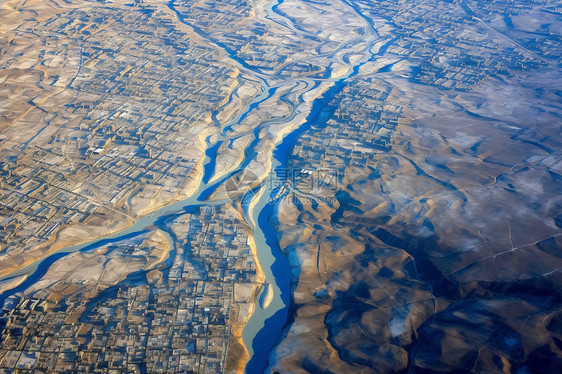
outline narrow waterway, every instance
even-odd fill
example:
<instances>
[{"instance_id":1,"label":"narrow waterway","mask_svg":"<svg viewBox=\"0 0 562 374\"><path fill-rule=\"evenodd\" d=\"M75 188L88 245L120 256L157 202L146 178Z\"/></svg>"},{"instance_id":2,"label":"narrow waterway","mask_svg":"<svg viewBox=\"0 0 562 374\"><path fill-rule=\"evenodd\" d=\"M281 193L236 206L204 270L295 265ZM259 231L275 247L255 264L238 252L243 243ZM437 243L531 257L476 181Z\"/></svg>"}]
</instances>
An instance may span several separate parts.
<instances>
[{"instance_id":1,"label":"narrow waterway","mask_svg":"<svg viewBox=\"0 0 562 374\"><path fill-rule=\"evenodd\" d=\"M269 220L275 218L275 209L277 204L282 204L288 188L282 188L286 182L279 177L286 174L288 155L298 138L313 125L324 124L334 111L328 104L333 97L344 87L346 79L357 73L357 68L346 76L334 81L326 93L314 101L305 122L285 137L281 143L277 144L273 153L274 158L267 185L259 192L259 199L251 213L252 219L255 223L254 238L258 249L257 254L258 260L264 269L267 286L262 293L265 293L270 286L271 301L264 309L261 303L256 302L254 312L244 328L242 336L250 355L250 359L246 367L246 373L262 373L268 365L269 355L283 333L283 329L287 326L289 309L291 304L291 281L295 282L288 260L279 247L277 237L277 232ZM281 186L276 189L267 189L266 186Z\"/></svg>"}]
</instances>

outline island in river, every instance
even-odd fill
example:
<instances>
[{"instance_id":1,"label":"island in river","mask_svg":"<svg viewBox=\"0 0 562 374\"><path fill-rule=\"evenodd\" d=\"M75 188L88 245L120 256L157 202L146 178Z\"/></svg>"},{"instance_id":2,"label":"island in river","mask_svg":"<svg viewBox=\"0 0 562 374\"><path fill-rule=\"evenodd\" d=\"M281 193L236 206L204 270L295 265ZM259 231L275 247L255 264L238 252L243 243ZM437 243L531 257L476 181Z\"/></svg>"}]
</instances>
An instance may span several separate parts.
<instances>
[{"instance_id":1,"label":"island in river","mask_svg":"<svg viewBox=\"0 0 562 374\"><path fill-rule=\"evenodd\" d=\"M476 1L256 0L34 1L10 0L0 3L0 370L11 372L376 372L456 372L540 373L562 371L562 199L562 93L562 18L559 1Z\"/></svg>"}]
</instances>

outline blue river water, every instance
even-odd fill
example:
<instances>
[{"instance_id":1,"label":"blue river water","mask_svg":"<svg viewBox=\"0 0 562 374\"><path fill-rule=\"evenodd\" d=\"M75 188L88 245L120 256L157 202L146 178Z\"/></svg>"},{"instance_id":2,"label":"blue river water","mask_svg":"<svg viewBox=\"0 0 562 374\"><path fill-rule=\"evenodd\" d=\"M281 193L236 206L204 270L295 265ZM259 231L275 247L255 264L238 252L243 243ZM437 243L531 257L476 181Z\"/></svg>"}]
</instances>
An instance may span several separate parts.
<instances>
[{"instance_id":1,"label":"blue river water","mask_svg":"<svg viewBox=\"0 0 562 374\"><path fill-rule=\"evenodd\" d=\"M285 195L277 196L279 190L275 189L271 191L266 191L268 202L259 212L257 219L257 224L265 236L265 241L275 259L271 267L275 280L275 284L280 291L280 297L284 305L265 321L263 327L253 336L251 357L246 367L246 373L263 373L269 364L270 353L281 337L290 320L291 309L293 305L291 294L291 285L297 281L293 276L288 260L279 247L277 233L272 222L275 218L275 212L276 204L280 204ZM305 122L298 128L286 136L276 147L273 153L274 159L274 172L278 181L277 185L282 185L290 161L289 156L298 139L312 127L318 128L325 126L335 109L328 104L345 85L345 78L335 82L324 95L314 101ZM351 74L356 74L356 70ZM249 324L253 322L251 318Z\"/></svg>"},{"instance_id":2,"label":"blue river water","mask_svg":"<svg viewBox=\"0 0 562 374\"><path fill-rule=\"evenodd\" d=\"M252 344L253 354L246 366L246 373L262 373L267 365L267 359L283 328L287 322L290 303L290 292L291 272L289 264L287 259L280 250L277 240L276 233L269 221L274 208L274 204L267 204L261 211L258 217L258 224L264 234L266 242L275 258L274 262L270 268L275 277L275 283L280 291L280 297L285 307L278 310L275 314L264 321L264 325L253 338Z\"/></svg>"},{"instance_id":3,"label":"blue river water","mask_svg":"<svg viewBox=\"0 0 562 374\"><path fill-rule=\"evenodd\" d=\"M54 253L40 261L35 271L30 274L23 282L16 287L0 294L0 307L8 297L24 291L33 285L43 277L54 263L60 259L74 252L73 250L66 251L62 250ZM87 251L115 242L131 238L142 234L149 231L147 230L140 231L122 235L113 239L103 239L99 240L94 243L87 245L80 249L82 251ZM3 280L11 279L8 277Z\"/></svg>"}]
</instances>

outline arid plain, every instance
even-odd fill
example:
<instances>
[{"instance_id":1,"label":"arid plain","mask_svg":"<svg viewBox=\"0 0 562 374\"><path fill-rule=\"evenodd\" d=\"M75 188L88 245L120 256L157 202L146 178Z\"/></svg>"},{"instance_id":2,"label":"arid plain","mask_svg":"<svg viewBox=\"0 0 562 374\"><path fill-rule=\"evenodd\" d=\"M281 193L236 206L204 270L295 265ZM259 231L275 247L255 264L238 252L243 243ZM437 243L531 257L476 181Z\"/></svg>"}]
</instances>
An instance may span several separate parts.
<instances>
[{"instance_id":1,"label":"arid plain","mask_svg":"<svg viewBox=\"0 0 562 374\"><path fill-rule=\"evenodd\" d=\"M0 370L7 372L363 372L541 373L562 370L562 179L561 92L562 18L560 1L369 1L365 0L197 1L10 1L0 2Z\"/></svg>"}]
</instances>

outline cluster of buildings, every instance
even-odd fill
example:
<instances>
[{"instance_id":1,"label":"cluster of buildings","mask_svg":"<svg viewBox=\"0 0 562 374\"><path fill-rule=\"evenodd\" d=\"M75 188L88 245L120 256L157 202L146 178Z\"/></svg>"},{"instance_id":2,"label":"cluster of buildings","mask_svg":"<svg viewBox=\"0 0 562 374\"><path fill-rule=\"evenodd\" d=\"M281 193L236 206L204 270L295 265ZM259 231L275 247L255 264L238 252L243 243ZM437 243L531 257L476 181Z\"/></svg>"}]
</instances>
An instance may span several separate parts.
<instances>
[{"instance_id":1,"label":"cluster of buildings","mask_svg":"<svg viewBox=\"0 0 562 374\"><path fill-rule=\"evenodd\" d=\"M454 6L420 1L408 2L355 0L351 3L364 14L372 15L373 25L380 37L378 49L374 50L372 61L387 61L387 65L372 73L358 75L347 80L343 88L327 104L326 112L330 112L327 122L313 123L311 130L304 134L294 147L292 165L295 169L307 168L313 170L325 168L336 170L340 181L345 175L345 169L351 167L364 168L368 165L375 166L380 157L389 154L392 148L393 135L409 99L387 79L407 79L412 83L431 86L444 90L468 91L486 77L511 77L514 72L535 69L548 63L549 52L555 43L554 50L561 49L558 40L547 32L537 36L536 40L514 40L506 30L496 30L491 27L491 15L506 14L506 19L513 15L531 13L536 6L547 6L539 3L531 5L525 2L501 1L488 2L485 6L488 11L472 6L469 1L462 1ZM536 43L537 39L546 43Z\"/></svg>"},{"instance_id":2,"label":"cluster of buildings","mask_svg":"<svg viewBox=\"0 0 562 374\"><path fill-rule=\"evenodd\" d=\"M12 258L52 239L57 230L66 225L103 221L126 221L147 205L156 190L173 197L186 188L185 181L196 162L202 157L204 139L217 129L212 118L227 100L235 87L248 83L239 76L237 68L210 45L194 41L168 17L149 7L125 9L101 7L74 10L32 28L14 31L24 34L33 31L39 38L41 60L36 62L60 74L46 74L38 85L67 90L74 99L59 108L36 109L32 114L45 123L45 127L24 143L14 143L7 139L0 147L0 253ZM14 59L1 61L8 68L19 62ZM73 72L72 79L61 77L68 71Z\"/></svg>"},{"instance_id":3,"label":"cluster of buildings","mask_svg":"<svg viewBox=\"0 0 562 374\"><path fill-rule=\"evenodd\" d=\"M363 169L366 165L376 163L376 159L382 154L387 154L392 148L393 135L403 108L392 87L376 78L357 79L353 78L328 102L326 110L333 112L325 122L321 121L312 124L310 131L306 132L296 144L291 157L291 164L296 168L304 167L315 171L330 170L330 176L318 176L328 180L332 180L332 184L341 188L346 169L350 167L355 167ZM306 182L298 184L304 188L308 187Z\"/></svg>"},{"instance_id":4,"label":"cluster of buildings","mask_svg":"<svg viewBox=\"0 0 562 374\"><path fill-rule=\"evenodd\" d=\"M91 300L78 296L56 301L56 293L49 289L30 295L13 297L7 300L0 318L0 370L12 372L88 372L101 373L136 372L184 372L213 373L224 372L229 340L232 326L239 329L248 316L243 310L249 310L256 279L256 270L248 240L251 233L250 228L235 217L230 206L193 207L188 213L171 217L161 225L174 240L168 264L152 271L142 271L129 275L126 280L103 291Z\"/></svg>"},{"instance_id":5,"label":"cluster of buildings","mask_svg":"<svg viewBox=\"0 0 562 374\"><path fill-rule=\"evenodd\" d=\"M437 2L409 1L406 7L403 2L356 0L358 7L367 14L385 15L390 26L388 31L383 31L381 36L392 40L384 52L385 57L405 58L411 68L413 82L435 86L442 89L468 90L486 77L508 77L512 75L509 71L520 71L530 69L535 69L548 63L543 57L548 56L552 50L560 50L559 41L546 32L535 40L522 41L513 39L508 30L492 28L490 17L505 13L507 18L512 14L532 12L529 2L499 1L488 2L485 6L471 6L469 1L460 1L454 6Z\"/></svg>"}]
</instances>

